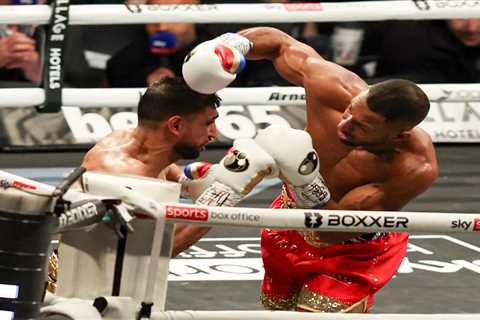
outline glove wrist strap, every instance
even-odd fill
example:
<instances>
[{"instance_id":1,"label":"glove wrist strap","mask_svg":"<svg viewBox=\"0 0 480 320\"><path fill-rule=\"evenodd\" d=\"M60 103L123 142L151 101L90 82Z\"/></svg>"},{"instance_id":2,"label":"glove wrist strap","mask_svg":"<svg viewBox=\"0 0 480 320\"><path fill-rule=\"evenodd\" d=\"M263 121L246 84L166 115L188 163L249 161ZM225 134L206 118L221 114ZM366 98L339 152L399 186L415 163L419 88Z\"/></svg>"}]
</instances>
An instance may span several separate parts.
<instances>
[{"instance_id":1,"label":"glove wrist strap","mask_svg":"<svg viewBox=\"0 0 480 320\"><path fill-rule=\"evenodd\" d=\"M232 207L242 200L244 196L239 193L235 191L230 187L220 182L216 181L199 196L195 203L200 205L213 206L219 206Z\"/></svg>"},{"instance_id":2,"label":"glove wrist strap","mask_svg":"<svg viewBox=\"0 0 480 320\"><path fill-rule=\"evenodd\" d=\"M296 201L298 205L304 208L321 208L330 200L331 196L330 192L327 187L321 175L318 175L313 182L303 186L295 186L289 185L290 190L292 190Z\"/></svg>"},{"instance_id":3,"label":"glove wrist strap","mask_svg":"<svg viewBox=\"0 0 480 320\"><path fill-rule=\"evenodd\" d=\"M232 47L236 49L244 55L244 56L247 55L253 46L253 43L248 39L236 33L226 33L216 38L220 41L219 42L227 45Z\"/></svg>"}]
</instances>

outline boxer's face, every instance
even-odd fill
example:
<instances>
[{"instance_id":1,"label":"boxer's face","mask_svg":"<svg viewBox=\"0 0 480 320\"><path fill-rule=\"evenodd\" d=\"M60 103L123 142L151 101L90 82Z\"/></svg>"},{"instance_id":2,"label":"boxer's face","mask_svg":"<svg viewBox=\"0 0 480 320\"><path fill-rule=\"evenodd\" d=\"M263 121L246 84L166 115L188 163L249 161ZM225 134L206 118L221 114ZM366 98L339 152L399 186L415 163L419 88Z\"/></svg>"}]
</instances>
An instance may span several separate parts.
<instances>
[{"instance_id":1,"label":"boxer's face","mask_svg":"<svg viewBox=\"0 0 480 320\"><path fill-rule=\"evenodd\" d=\"M344 112L341 120L337 126L337 135L341 142L350 146L373 146L388 143L394 138L397 137L402 130L397 124L389 122L388 124L383 116L370 110L367 104L366 99L368 91L365 91L353 98L351 103L347 109Z\"/></svg>"},{"instance_id":2,"label":"boxer's face","mask_svg":"<svg viewBox=\"0 0 480 320\"><path fill-rule=\"evenodd\" d=\"M464 45L468 47L472 47L480 45L480 19L452 19L447 22L452 32Z\"/></svg>"},{"instance_id":3,"label":"boxer's face","mask_svg":"<svg viewBox=\"0 0 480 320\"><path fill-rule=\"evenodd\" d=\"M150 36L158 32L168 32L172 33L176 36L177 44L177 48L182 48L186 46L195 41L196 37L196 33L194 24L186 23L154 23L150 24L146 24L145 26L147 34ZM146 3L151 4L163 5L178 4L197 4L199 1L191 0L150 0Z\"/></svg>"},{"instance_id":4,"label":"boxer's face","mask_svg":"<svg viewBox=\"0 0 480 320\"><path fill-rule=\"evenodd\" d=\"M217 137L217 129L214 121L219 117L216 108L211 107L207 107L202 110L190 116L185 117L183 132L183 134L174 147L176 152L184 159L195 159L199 156L201 151L205 150L206 145Z\"/></svg>"}]
</instances>

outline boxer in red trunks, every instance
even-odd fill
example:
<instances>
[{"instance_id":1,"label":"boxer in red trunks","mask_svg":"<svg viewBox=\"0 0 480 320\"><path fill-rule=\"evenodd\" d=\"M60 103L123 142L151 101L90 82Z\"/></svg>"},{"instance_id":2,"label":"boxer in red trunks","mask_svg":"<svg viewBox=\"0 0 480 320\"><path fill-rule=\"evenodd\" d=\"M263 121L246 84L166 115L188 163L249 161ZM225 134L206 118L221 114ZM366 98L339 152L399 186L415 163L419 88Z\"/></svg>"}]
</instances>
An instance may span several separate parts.
<instances>
[{"instance_id":1,"label":"boxer in red trunks","mask_svg":"<svg viewBox=\"0 0 480 320\"><path fill-rule=\"evenodd\" d=\"M286 178L282 194L273 202L272 207L292 207L357 210L399 210L411 200L428 188L437 177L438 169L434 148L429 136L417 126L426 116L429 109L429 100L420 88L410 81L402 80L385 81L370 87L354 73L321 57L311 48L277 29L260 27L238 32L254 44L247 54L247 59L270 59L281 76L294 84L305 88L307 109L307 131L311 136L321 164L320 172L330 193L330 197L311 202L305 186L301 186ZM405 256L408 239L407 233L368 234L310 231L306 232L264 229L262 233L262 256L265 268L265 276L262 285L262 302L267 309L297 310L319 312L367 312L370 308L374 293L384 286L396 272ZM289 150L283 154L278 150L269 152L282 169L282 159L288 163L288 155L295 152L295 146L279 146ZM283 141L281 134L269 133L271 141ZM267 152L268 148L261 144Z\"/></svg>"},{"instance_id":2,"label":"boxer in red trunks","mask_svg":"<svg viewBox=\"0 0 480 320\"><path fill-rule=\"evenodd\" d=\"M429 110L429 99L415 83L399 79L384 81L371 86L347 69L324 59L313 49L277 29L264 27L243 30L237 34L227 34L199 45L186 58L183 67L185 80L193 90L208 93L222 88L230 83L245 64L243 59L270 59L279 74L292 83L305 89L307 110L306 134L269 127L259 132L255 140L276 162L280 177L285 184L283 194L273 203L273 207L288 207L354 210L399 210L430 186L439 174L434 148L429 135L416 126L425 118ZM262 253L265 269L265 276L262 286L262 302L267 309L296 310L319 312L368 312L374 294L388 282L398 269L405 255L408 238L406 233L369 234L349 232L321 232L314 229L322 223L313 217L306 216L305 224L313 230L306 232L264 229L262 233Z\"/></svg>"}]
</instances>

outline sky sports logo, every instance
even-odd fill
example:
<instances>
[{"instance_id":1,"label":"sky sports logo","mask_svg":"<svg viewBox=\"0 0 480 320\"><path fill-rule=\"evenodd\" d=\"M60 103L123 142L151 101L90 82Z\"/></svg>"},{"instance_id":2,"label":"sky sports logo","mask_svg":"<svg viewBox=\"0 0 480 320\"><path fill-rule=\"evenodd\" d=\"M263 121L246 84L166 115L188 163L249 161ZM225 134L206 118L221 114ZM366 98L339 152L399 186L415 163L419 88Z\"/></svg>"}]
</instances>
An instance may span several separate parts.
<instances>
[{"instance_id":1,"label":"sky sports logo","mask_svg":"<svg viewBox=\"0 0 480 320\"><path fill-rule=\"evenodd\" d=\"M473 221L473 227L472 225L472 221L467 221L459 219L455 220L451 222L451 228L454 229L459 229L465 231L471 230L474 231L480 231L480 218L474 218Z\"/></svg>"},{"instance_id":2,"label":"sky sports logo","mask_svg":"<svg viewBox=\"0 0 480 320\"><path fill-rule=\"evenodd\" d=\"M195 207L174 206L170 206L166 205L166 219L177 219L197 221L207 221L209 216L208 209Z\"/></svg>"},{"instance_id":3,"label":"sky sports logo","mask_svg":"<svg viewBox=\"0 0 480 320\"><path fill-rule=\"evenodd\" d=\"M475 220L474 218L474 223L473 230L476 231L480 231L480 218L476 218Z\"/></svg>"}]
</instances>

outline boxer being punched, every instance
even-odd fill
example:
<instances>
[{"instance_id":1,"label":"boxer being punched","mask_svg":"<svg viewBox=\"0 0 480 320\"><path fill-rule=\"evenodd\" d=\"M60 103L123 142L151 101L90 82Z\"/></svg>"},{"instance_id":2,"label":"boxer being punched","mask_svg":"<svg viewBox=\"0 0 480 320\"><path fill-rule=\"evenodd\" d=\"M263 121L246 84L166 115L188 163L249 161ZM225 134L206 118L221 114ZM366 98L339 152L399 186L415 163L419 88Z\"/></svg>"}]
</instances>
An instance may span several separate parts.
<instances>
[{"instance_id":1,"label":"boxer being punched","mask_svg":"<svg viewBox=\"0 0 480 320\"><path fill-rule=\"evenodd\" d=\"M236 43L214 40L215 46L201 46L186 61L183 67L184 76L191 88L200 92L210 92L229 83L227 72L232 78L231 61L242 60L243 55L250 59L270 59L281 76L296 85L304 87L306 92L307 118L306 130L313 140L313 146L320 161L318 177L301 172L307 168L289 160L293 154L308 154L308 139L303 137L303 144L292 142L280 128L267 129L256 137L257 142L276 160L284 185L282 194L271 204L275 208L310 207L330 209L365 210L399 210L431 185L437 177L438 170L435 152L430 137L417 126L426 116L429 109L429 100L422 90L412 82L397 79L381 82L370 87L354 73L319 56L312 48L273 28L262 27L243 30L236 35ZM262 233L262 255L266 274L262 283L262 302L267 309L297 310L319 312L368 312L375 292L384 286L396 272L405 255L408 238L407 233L367 234L331 232L305 232L264 229ZM207 66L198 64L196 57L217 57L217 61ZM232 52L228 54L217 48L219 44ZM206 88L200 77L212 80ZM190 75L195 69L195 77Z\"/></svg>"},{"instance_id":2,"label":"boxer being punched","mask_svg":"<svg viewBox=\"0 0 480 320\"><path fill-rule=\"evenodd\" d=\"M164 78L149 87L140 99L138 110L138 126L132 129L117 130L99 141L86 155L82 165L88 170L122 174L128 174L183 182L196 204L233 206L265 176L276 172L273 159L250 140L235 140L233 153L226 156L214 170L205 165L195 167L204 177L196 181L181 180L182 172L174 162L181 159L196 159L205 146L217 136L215 120L218 116L216 109L220 101L216 94L200 94L190 89L181 78ZM177 225L172 254L174 256L187 248L208 232L209 228L192 225ZM235 161L231 161L235 154L241 154L250 164L242 170L234 170Z\"/></svg>"}]
</instances>

